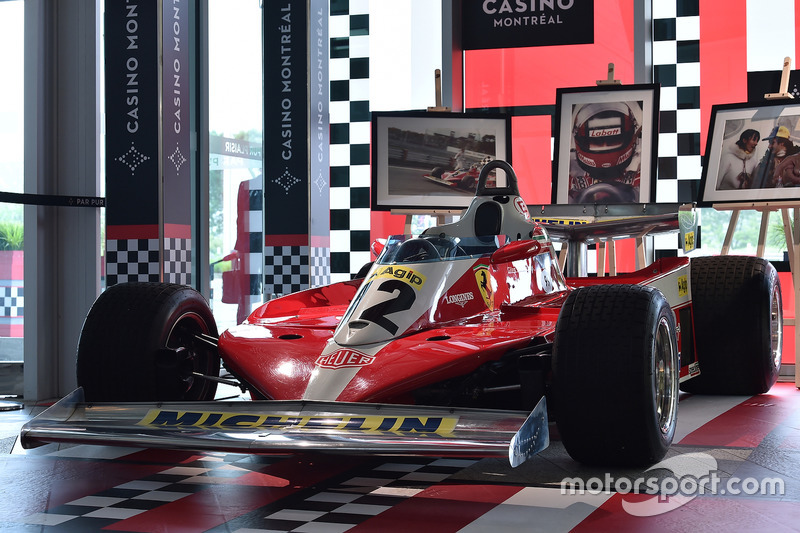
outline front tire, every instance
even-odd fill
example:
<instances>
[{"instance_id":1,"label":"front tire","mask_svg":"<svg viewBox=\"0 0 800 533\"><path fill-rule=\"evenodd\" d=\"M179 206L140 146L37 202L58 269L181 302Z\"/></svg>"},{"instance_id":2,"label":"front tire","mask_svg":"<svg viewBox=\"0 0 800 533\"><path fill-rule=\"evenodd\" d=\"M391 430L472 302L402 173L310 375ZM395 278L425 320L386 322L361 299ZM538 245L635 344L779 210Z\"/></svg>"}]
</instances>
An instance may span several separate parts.
<instances>
[{"instance_id":1,"label":"front tire","mask_svg":"<svg viewBox=\"0 0 800 533\"><path fill-rule=\"evenodd\" d=\"M470 191L475 191L477 184L477 178L474 176L468 174L459 182L458 187L465 190Z\"/></svg>"},{"instance_id":2,"label":"front tire","mask_svg":"<svg viewBox=\"0 0 800 533\"><path fill-rule=\"evenodd\" d=\"M216 325L210 309L203 296L189 286L161 283L123 283L107 288L93 305L84 323L79 342L77 358L77 377L79 386L83 387L87 401L149 401L212 400L216 392L216 382L192 376L192 372L215 376L219 376L220 360L216 347L197 339L200 334L214 339L218 337Z\"/></svg>"},{"instance_id":3,"label":"front tire","mask_svg":"<svg viewBox=\"0 0 800 533\"><path fill-rule=\"evenodd\" d=\"M753 395L767 392L777 382L782 356L783 317L780 284L776 270L768 261L758 257L738 256L697 257L691 261L691 285L695 338L700 375L685 382L680 387L687 392L708 394Z\"/></svg>"},{"instance_id":4,"label":"front tire","mask_svg":"<svg viewBox=\"0 0 800 533\"><path fill-rule=\"evenodd\" d=\"M673 440L677 417L679 369L675 316L663 294L655 288L632 285L599 285L575 289L567 298L557 321L553 351L553 391L556 420L563 444L572 458L584 464L596 465L642 466L654 463L663 458Z\"/></svg>"}]
</instances>

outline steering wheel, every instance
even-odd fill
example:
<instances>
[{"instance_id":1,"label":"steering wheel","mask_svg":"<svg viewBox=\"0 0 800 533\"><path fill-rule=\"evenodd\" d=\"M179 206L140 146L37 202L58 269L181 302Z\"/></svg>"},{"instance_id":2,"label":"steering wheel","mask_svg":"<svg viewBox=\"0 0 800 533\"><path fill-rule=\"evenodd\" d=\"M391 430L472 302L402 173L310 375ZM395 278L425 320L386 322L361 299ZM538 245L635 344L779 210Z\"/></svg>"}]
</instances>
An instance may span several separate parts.
<instances>
[{"instance_id":1,"label":"steering wheel","mask_svg":"<svg viewBox=\"0 0 800 533\"><path fill-rule=\"evenodd\" d=\"M404 242L400 246L395 256L395 262L416 262L434 259L440 259L440 256L435 246L428 240L424 238L416 238Z\"/></svg>"},{"instance_id":2,"label":"steering wheel","mask_svg":"<svg viewBox=\"0 0 800 533\"><path fill-rule=\"evenodd\" d=\"M637 201L637 192L633 187L627 184L615 182L600 182L580 191L580 192L573 203L631 203Z\"/></svg>"}]
</instances>

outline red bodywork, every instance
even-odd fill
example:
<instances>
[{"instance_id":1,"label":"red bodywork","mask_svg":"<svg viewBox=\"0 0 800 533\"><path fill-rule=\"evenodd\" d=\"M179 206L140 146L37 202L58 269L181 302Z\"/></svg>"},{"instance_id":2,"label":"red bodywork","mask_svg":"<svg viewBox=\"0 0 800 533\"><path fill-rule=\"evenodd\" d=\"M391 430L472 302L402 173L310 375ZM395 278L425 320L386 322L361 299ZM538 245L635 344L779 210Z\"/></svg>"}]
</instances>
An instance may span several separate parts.
<instances>
[{"instance_id":1,"label":"red bodywork","mask_svg":"<svg viewBox=\"0 0 800 533\"><path fill-rule=\"evenodd\" d=\"M421 327L394 338L376 354L363 353L359 346L337 352L335 357L321 356L364 280L349 281L295 293L266 303L250 316L247 323L224 332L219 340L219 349L227 368L252 386L264 397L277 400L303 399L311 377L322 366L329 368L358 367L357 375L331 400L359 402L413 403L413 392L418 389L472 373L486 363L499 360L507 353L536 344L551 343L561 305L570 287L600 283L655 284L674 275L675 270L688 267L688 258L663 259L637 272L614 277L568 279L564 289L545 294L531 289L528 281L526 296L516 295L527 267L535 270L532 259L490 265L489 271L496 285L493 297L496 305L492 308L467 284L476 282L471 272L460 279L447 294L473 294L473 298L457 305L440 305ZM474 265L484 265L490 258L484 257L474 260ZM688 360L681 371L686 376Z\"/></svg>"}]
</instances>

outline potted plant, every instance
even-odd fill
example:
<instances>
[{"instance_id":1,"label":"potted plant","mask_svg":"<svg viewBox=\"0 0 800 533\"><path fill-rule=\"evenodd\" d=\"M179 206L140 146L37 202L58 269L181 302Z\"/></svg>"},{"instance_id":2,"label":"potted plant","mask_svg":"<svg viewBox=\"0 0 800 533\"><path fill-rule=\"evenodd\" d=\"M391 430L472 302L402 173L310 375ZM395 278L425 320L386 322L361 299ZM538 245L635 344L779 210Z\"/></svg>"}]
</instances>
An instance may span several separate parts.
<instances>
[{"instance_id":1,"label":"potted plant","mask_svg":"<svg viewBox=\"0 0 800 533\"><path fill-rule=\"evenodd\" d=\"M0 224L0 280L22 280L24 275L23 261L24 235L24 228L21 223L9 222L4 222Z\"/></svg>"}]
</instances>

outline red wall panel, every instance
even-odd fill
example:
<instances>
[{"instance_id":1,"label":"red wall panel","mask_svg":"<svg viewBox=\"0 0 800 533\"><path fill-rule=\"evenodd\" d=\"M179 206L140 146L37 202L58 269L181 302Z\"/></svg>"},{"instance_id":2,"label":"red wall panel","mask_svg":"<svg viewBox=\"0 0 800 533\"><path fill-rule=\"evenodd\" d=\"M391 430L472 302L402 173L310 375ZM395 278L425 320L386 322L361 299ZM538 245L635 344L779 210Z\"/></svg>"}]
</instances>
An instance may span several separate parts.
<instances>
[{"instance_id":1,"label":"red wall panel","mask_svg":"<svg viewBox=\"0 0 800 533\"><path fill-rule=\"evenodd\" d=\"M718 2L700 1L700 60L701 152L704 154L711 114L711 109L714 104L745 102L747 98L747 31L746 0L725 0L724 7Z\"/></svg>"},{"instance_id":2,"label":"red wall panel","mask_svg":"<svg viewBox=\"0 0 800 533\"><path fill-rule=\"evenodd\" d=\"M627 84L634 83L633 51L634 47L633 16L633 2L622 0L595 0L594 44L467 51L465 55L465 91L467 108L518 106L555 104L555 88L594 85L596 81L607 77L607 65L611 62L615 64L616 78Z\"/></svg>"},{"instance_id":3,"label":"red wall panel","mask_svg":"<svg viewBox=\"0 0 800 533\"><path fill-rule=\"evenodd\" d=\"M551 168L551 116L521 116L512 118L513 159L512 163L518 178L521 197L529 204L550 204L552 175Z\"/></svg>"}]
</instances>

